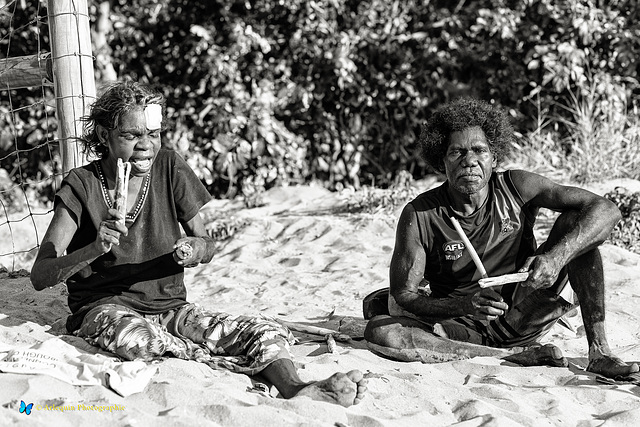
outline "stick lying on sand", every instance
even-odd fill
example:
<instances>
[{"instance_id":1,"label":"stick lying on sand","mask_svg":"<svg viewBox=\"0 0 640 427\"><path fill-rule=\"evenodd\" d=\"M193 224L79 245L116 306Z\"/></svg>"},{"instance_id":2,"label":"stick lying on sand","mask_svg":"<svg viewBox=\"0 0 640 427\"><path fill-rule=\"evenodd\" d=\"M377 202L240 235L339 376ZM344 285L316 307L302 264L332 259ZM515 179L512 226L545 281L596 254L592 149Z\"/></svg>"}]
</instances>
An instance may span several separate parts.
<instances>
[{"instance_id":1,"label":"stick lying on sand","mask_svg":"<svg viewBox=\"0 0 640 427\"><path fill-rule=\"evenodd\" d=\"M500 276L493 277L483 278L479 280L479 284L481 288L486 288L495 286L499 286L510 283L514 283L521 282L527 280L529 274L526 272L522 273L516 273L508 274Z\"/></svg>"},{"instance_id":2,"label":"stick lying on sand","mask_svg":"<svg viewBox=\"0 0 640 427\"><path fill-rule=\"evenodd\" d=\"M325 337L328 335L332 336L335 341L346 342L351 340L350 336L331 329L324 328L282 320L283 319L276 319L276 321L289 329L293 331L306 333L313 335L317 335Z\"/></svg>"},{"instance_id":3,"label":"stick lying on sand","mask_svg":"<svg viewBox=\"0 0 640 427\"><path fill-rule=\"evenodd\" d=\"M332 334L327 334L325 338L327 343L328 351L331 353L337 353L338 351L338 347L334 338Z\"/></svg>"},{"instance_id":4,"label":"stick lying on sand","mask_svg":"<svg viewBox=\"0 0 640 427\"><path fill-rule=\"evenodd\" d=\"M121 217L120 222L124 223L127 211L127 206L128 184L131 165L129 162L123 162L122 159L118 158L117 163L116 188L115 189L115 198L113 207L120 213Z\"/></svg>"}]
</instances>

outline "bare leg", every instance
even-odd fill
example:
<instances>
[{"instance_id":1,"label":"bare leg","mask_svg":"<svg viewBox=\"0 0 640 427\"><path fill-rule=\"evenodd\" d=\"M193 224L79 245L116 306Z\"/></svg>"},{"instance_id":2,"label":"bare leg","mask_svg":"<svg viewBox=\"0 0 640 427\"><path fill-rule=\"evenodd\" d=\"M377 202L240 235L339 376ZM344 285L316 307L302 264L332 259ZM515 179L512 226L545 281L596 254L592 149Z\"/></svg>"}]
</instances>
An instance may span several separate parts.
<instances>
[{"instance_id":1,"label":"bare leg","mask_svg":"<svg viewBox=\"0 0 640 427\"><path fill-rule=\"evenodd\" d=\"M629 365L612 354L607 339L605 325L605 294L603 264L599 250L595 248L583 253L568 264L569 281L578 298L581 309L586 335L589 347L589 364L586 370L608 377L624 376L639 371L638 365L634 363ZM549 235L546 245L554 245L566 231L574 227L577 220L577 213L570 211L564 213L558 217Z\"/></svg>"},{"instance_id":2,"label":"bare leg","mask_svg":"<svg viewBox=\"0 0 640 427\"><path fill-rule=\"evenodd\" d=\"M567 366L567 362L558 347L549 344L544 346L534 346L524 349L501 349L439 337L429 330L428 326L416 320L404 317L378 316L370 320L365 330L365 338L370 349L375 352L399 361L419 361L425 363L435 363L466 359L485 356L501 358L505 360L525 366L537 366L541 365L558 366Z\"/></svg>"},{"instance_id":3,"label":"bare leg","mask_svg":"<svg viewBox=\"0 0 640 427\"><path fill-rule=\"evenodd\" d=\"M605 326L604 277L601 257L599 251L595 249L582 255L571 262L568 269L570 282L579 299L586 335L589 346L589 364L586 370L611 378L628 375L639 371L638 364L628 364L612 354L607 340Z\"/></svg>"},{"instance_id":4,"label":"bare leg","mask_svg":"<svg viewBox=\"0 0 640 427\"><path fill-rule=\"evenodd\" d=\"M315 400L333 403L347 407L360 402L364 397L367 388L366 385L367 381L359 370L353 370L346 373L337 373L324 380L308 383L301 380L293 363L290 359L277 359L260 373L276 387L282 396L287 399L298 396L305 396Z\"/></svg>"}]
</instances>

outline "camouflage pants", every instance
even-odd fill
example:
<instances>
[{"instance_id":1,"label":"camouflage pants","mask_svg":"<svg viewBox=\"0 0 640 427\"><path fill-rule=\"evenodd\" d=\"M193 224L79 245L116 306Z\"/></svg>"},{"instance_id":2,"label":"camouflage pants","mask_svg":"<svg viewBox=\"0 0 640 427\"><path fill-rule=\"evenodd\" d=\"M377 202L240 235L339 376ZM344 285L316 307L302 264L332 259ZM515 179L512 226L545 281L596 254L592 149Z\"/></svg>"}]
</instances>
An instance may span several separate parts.
<instances>
[{"instance_id":1,"label":"camouflage pants","mask_svg":"<svg viewBox=\"0 0 640 427\"><path fill-rule=\"evenodd\" d=\"M210 312L195 304L187 304L181 307L161 314L147 315L141 314L127 307L114 304L104 304L94 308L87 313L79 329L74 333L91 344L116 354L126 360L151 360L169 353L178 358L206 363L215 368L225 368L232 371L252 375L261 371L276 359L290 358L289 347L295 340L290 331L272 319L265 316L233 316L228 314Z\"/></svg>"}]
</instances>

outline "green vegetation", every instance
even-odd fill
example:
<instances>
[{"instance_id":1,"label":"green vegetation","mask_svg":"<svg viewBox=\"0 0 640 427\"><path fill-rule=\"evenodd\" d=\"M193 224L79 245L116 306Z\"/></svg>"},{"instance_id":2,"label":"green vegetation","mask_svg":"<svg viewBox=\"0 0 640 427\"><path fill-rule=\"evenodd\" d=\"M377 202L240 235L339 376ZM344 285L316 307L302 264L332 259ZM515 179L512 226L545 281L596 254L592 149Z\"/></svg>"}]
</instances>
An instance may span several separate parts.
<instances>
[{"instance_id":1,"label":"green vegetation","mask_svg":"<svg viewBox=\"0 0 640 427\"><path fill-rule=\"evenodd\" d=\"M248 205L259 204L260 191L279 184L319 181L329 188L387 188L402 170L417 178L431 172L419 157L417 143L420 125L440 103L461 95L472 95L498 103L508 110L521 137L511 160L526 167L562 172L579 182L622 176L636 178L640 176L637 108L640 41L640 15L635 1L553 0L506 1L502 0L459 1L385 0L258 0L254 1L116 0L90 3L98 85L109 78L129 76L158 86L169 97L169 129L163 142L183 154L215 197L247 196ZM34 149L56 133L53 112L41 106L0 115L0 167L10 181L39 183L36 192L44 199L52 198L51 175L60 172L55 146L52 151ZM46 11L39 2L10 2L0 12L0 56L19 56L47 50ZM31 105L43 89L2 91L0 111ZM19 161L14 150L24 150Z\"/></svg>"},{"instance_id":2,"label":"green vegetation","mask_svg":"<svg viewBox=\"0 0 640 427\"><path fill-rule=\"evenodd\" d=\"M636 105L629 109L627 104L628 100L621 91L623 87L611 84L599 84L594 80L588 80L581 93L569 92L567 105L562 105L564 115L551 115L547 112L539 112L536 120L537 128L528 134L524 141L514 152L512 157L514 161L530 169L548 171L562 171L564 179L578 183L585 183L617 178L640 178L640 124Z\"/></svg>"},{"instance_id":3,"label":"green vegetation","mask_svg":"<svg viewBox=\"0 0 640 427\"><path fill-rule=\"evenodd\" d=\"M610 242L616 245L640 254L640 192L630 193L627 189L618 187L612 192L605 194L605 197L617 204L622 214L622 220L617 224L610 237Z\"/></svg>"}]
</instances>

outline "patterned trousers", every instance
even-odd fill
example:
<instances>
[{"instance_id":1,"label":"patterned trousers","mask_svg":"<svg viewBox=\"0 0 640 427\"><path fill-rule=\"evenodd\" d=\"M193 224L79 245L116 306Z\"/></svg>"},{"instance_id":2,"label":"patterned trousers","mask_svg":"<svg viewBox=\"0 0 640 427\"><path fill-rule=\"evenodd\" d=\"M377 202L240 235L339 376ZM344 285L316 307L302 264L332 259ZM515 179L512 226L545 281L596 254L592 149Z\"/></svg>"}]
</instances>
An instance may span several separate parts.
<instances>
[{"instance_id":1,"label":"patterned trousers","mask_svg":"<svg viewBox=\"0 0 640 427\"><path fill-rule=\"evenodd\" d=\"M85 339L89 343L116 354L126 360L152 360L169 353L178 358L206 363L214 368L223 368L250 375L257 374L274 361L280 359L290 359L289 346L294 343L295 339L289 330L272 319L263 315L253 316L233 316L228 314L210 312L195 304L188 304L161 314L147 315L139 313L125 306L113 304L104 304L91 309L86 315L80 327L74 334Z\"/></svg>"}]
</instances>

